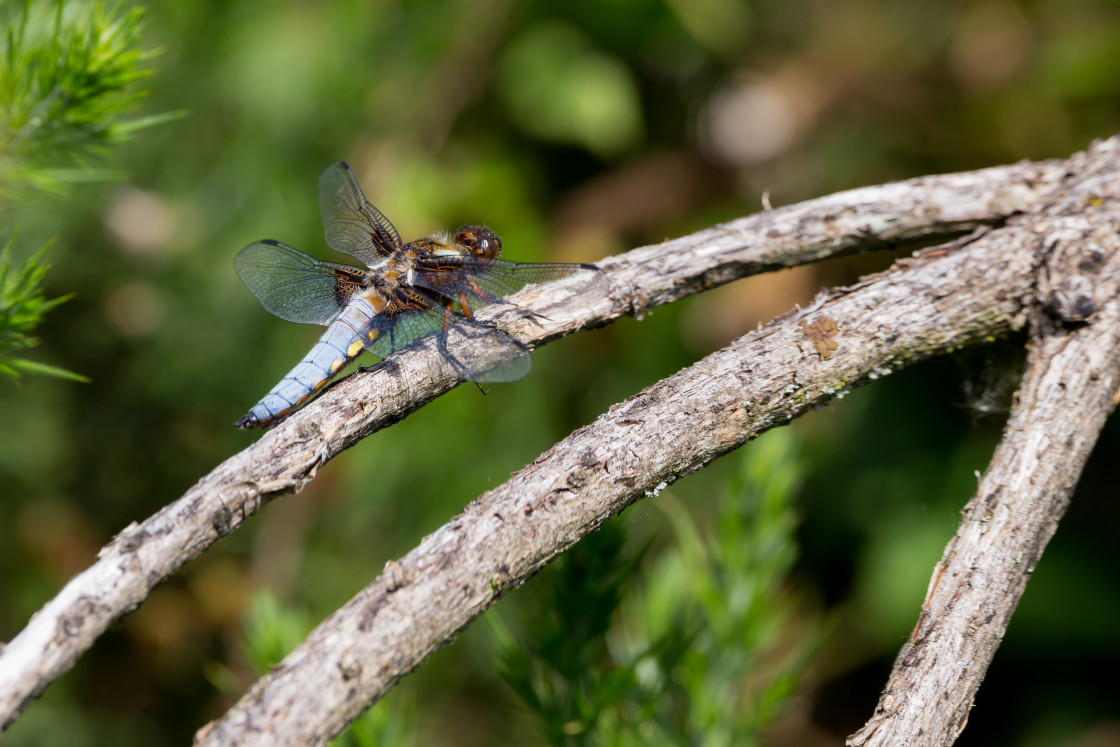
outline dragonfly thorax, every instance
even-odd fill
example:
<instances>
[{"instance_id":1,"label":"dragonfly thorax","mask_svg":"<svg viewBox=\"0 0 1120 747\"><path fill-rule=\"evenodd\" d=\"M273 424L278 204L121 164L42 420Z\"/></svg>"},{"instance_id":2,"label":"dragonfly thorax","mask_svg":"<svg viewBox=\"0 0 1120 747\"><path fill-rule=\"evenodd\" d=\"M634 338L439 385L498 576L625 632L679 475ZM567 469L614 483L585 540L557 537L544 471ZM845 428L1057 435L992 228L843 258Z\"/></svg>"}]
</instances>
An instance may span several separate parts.
<instances>
[{"instance_id":1,"label":"dragonfly thorax","mask_svg":"<svg viewBox=\"0 0 1120 747\"><path fill-rule=\"evenodd\" d=\"M403 284L413 285L415 281L416 266L421 254L414 245L408 244L392 256L384 259L375 266L370 266L370 284L394 287Z\"/></svg>"}]
</instances>

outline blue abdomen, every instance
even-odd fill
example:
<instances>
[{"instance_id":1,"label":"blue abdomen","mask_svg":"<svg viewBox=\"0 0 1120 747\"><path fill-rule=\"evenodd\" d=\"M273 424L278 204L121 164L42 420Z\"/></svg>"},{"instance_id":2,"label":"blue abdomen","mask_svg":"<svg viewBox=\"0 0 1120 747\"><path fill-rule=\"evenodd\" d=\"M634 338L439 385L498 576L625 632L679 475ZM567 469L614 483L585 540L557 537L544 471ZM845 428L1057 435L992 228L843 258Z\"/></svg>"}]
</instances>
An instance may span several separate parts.
<instances>
[{"instance_id":1,"label":"blue abdomen","mask_svg":"<svg viewBox=\"0 0 1120 747\"><path fill-rule=\"evenodd\" d=\"M356 298L330 324L324 334L301 361L263 398L248 413L235 423L238 428L249 429L268 425L304 402L327 383L340 370L364 349L366 332L374 315L373 307L364 299Z\"/></svg>"}]
</instances>

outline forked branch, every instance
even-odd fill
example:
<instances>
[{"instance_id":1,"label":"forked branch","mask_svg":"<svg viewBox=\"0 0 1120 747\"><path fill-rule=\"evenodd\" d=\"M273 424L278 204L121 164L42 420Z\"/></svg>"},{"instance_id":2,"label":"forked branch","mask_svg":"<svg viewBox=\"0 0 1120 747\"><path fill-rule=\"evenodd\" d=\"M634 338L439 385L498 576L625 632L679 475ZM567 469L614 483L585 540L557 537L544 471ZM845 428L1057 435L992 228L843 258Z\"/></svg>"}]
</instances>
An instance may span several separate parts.
<instances>
[{"instance_id":1,"label":"forked branch","mask_svg":"<svg viewBox=\"0 0 1120 747\"><path fill-rule=\"evenodd\" d=\"M566 497L593 498L574 473L557 482L526 485L547 488L542 494L521 493L516 523L525 542L534 545L517 568L537 567L640 493L696 469L724 451L843 389L917 359L1011 329L1018 324L1030 287L1031 249L1021 246L984 257L977 266L957 267L952 263L990 241L987 237L965 250L903 268L787 319L694 367L699 372L712 365L719 391L681 374L636 397L628 407L653 406L643 417L652 417L666 397L684 397L725 431L719 438L686 453L678 448L668 467L658 461L644 462L637 451L612 452L632 425L605 415L602 444L574 456L578 465L615 485L591 524L554 533L542 519L568 510ZM368 434L393 423L456 384L436 352L421 346L345 381L202 479L184 496L144 522L127 528L99 553L98 561L68 584L0 653L0 727L11 723L34 696L65 672L112 622L140 604L154 586L239 525L269 499L303 487L321 465ZM532 347L588 324L599 324L753 273L920 238L1000 224L1011 215L1050 201L1063 182L1065 164L1051 161L934 177L852 191L748 217L664 244L643 248L600 263L612 280L611 296L558 305L571 289L539 286L516 299L525 307L548 314L545 320L504 319L513 334ZM916 291L903 277L911 274L940 314L894 320L910 348L895 346L892 333L860 326L881 321L875 307L843 306L845 299L858 298L871 305L905 300L873 297L889 287L910 297ZM344 711L350 718L434 645L438 635L393 659L410 665L389 667L377 686L363 680L362 695ZM387 599L398 605L425 587L405 563L379 580ZM496 564L486 581L486 604L523 577ZM370 676L372 663L338 659L347 678ZM950 304L939 300L958 272L974 280L977 287L961 286ZM475 598L473 588L441 600L438 607L457 606ZM338 719L318 725L317 735L336 732L345 722ZM769 345L771 366L761 369L754 358ZM540 459L519 477L545 473ZM735 361L743 345L752 346L747 363ZM482 524L511 519L482 513ZM839 331L831 340L825 318L835 322ZM995 243L1019 242L1011 231ZM661 424L657 438L666 439L670 431ZM237 710L224 723L241 723ZM209 733L234 736L223 728Z\"/></svg>"},{"instance_id":2,"label":"forked branch","mask_svg":"<svg viewBox=\"0 0 1120 747\"><path fill-rule=\"evenodd\" d=\"M1035 308L1039 264L1045 259L1047 299L1061 322L1038 315L1035 330L1047 330L1031 357L1045 372L1028 378L1018 418L1056 391L1055 417L1082 395L1092 413L1039 439L1034 423L1011 422L1025 433L1029 445L1018 455L999 453L991 471L1016 470L1017 462L1046 478L1036 489L1058 491L1056 508L1062 508L1109 409L1120 374L1119 275L1120 189L1117 140L1073 160L1080 169L1057 201L982 236L941 248L781 319L637 395L558 444L502 486L480 497L322 624L279 667L258 682L226 715L198 733L200 745L289 743L318 744L334 736L400 679L497 599L615 513L731 449L852 387L922 358L1016 329ZM954 611L971 624L953 628L952 647L916 684L939 697L905 699L885 717L901 713L935 723L907 730L868 729L885 744L945 744L954 741L1028 574L1058 519L1055 513L1035 521L1036 531L1003 534L1009 548L991 561L985 554L972 555L950 585L939 568L919 630L927 637ZM961 599L972 578L989 578L1010 561L1014 584L997 577L976 599ZM988 628L969 640L980 613ZM940 586L949 589L948 601L935 602ZM1053 368L1057 349L1070 358ZM900 657L900 673L914 664Z\"/></svg>"},{"instance_id":3,"label":"forked branch","mask_svg":"<svg viewBox=\"0 0 1120 747\"><path fill-rule=\"evenodd\" d=\"M198 734L198 745L320 744L335 735L407 673L511 589L617 512L764 432L832 399L837 393L934 354L1008 332L1025 323L1024 309L1031 294L1033 234L1001 229L955 249L914 261L778 320L651 387L569 436L499 487L483 495L398 562L388 564L382 576L324 622L274 670L257 682L233 709Z\"/></svg>"},{"instance_id":4,"label":"forked branch","mask_svg":"<svg viewBox=\"0 0 1120 747\"><path fill-rule=\"evenodd\" d=\"M1080 155L1070 161L1077 179L1053 206L1015 221L1038 236L1044 259L1038 287L1041 304L1033 314L1026 372L1002 440L933 576L916 626L900 654L871 721L848 741L848 745L951 744L965 727L974 698L1028 580L1066 508L1085 463L1114 402L1120 379L1120 170L1113 159L1120 155L1120 144L1114 139L1093 149L1094 160Z\"/></svg>"}]
</instances>

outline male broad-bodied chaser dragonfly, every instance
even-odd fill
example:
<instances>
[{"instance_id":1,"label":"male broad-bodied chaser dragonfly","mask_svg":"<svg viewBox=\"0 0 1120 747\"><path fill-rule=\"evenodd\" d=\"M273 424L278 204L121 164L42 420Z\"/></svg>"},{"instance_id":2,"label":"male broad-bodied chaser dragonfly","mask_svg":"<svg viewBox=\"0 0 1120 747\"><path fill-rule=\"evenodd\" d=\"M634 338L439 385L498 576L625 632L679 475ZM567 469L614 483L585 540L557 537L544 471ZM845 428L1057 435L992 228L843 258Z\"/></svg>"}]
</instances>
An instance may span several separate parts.
<instances>
[{"instance_id":1,"label":"male broad-bodied chaser dragonfly","mask_svg":"<svg viewBox=\"0 0 1120 747\"><path fill-rule=\"evenodd\" d=\"M463 379L481 383L516 381L530 369L529 349L502 331L474 320L473 311L490 303L509 303L502 299L527 285L578 275L591 284L605 283L605 275L595 265L559 263L518 263L501 259L502 244L497 234L483 226L462 226L454 235L440 234L404 243L393 224L367 200L354 173L345 162L337 162L324 169L319 182L320 210L327 246L360 261L365 268L322 261L274 240L257 241L241 250L234 262L238 275L267 311L287 321L328 326L326 331L308 353L271 391L234 425L243 430L271 425L308 400L364 349L382 358L427 336L436 335L437 347ZM489 350L488 363L463 362L446 345L451 332Z\"/></svg>"}]
</instances>

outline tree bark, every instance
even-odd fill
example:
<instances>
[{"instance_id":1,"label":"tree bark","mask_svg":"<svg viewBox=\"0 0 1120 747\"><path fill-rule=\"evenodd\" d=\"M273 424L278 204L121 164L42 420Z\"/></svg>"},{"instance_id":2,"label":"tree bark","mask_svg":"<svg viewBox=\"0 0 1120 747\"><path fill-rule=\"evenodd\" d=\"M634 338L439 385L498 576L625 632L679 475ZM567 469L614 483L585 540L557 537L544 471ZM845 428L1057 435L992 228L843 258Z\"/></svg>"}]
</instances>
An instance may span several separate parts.
<instances>
[{"instance_id":1,"label":"tree bark","mask_svg":"<svg viewBox=\"0 0 1120 747\"><path fill-rule=\"evenodd\" d=\"M1095 148L1092 157L1074 157L1070 171L1077 176L1053 206L1013 221L1033 235L1042 262L1025 375L1002 440L933 576L915 628L900 653L871 721L847 741L848 745L952 744L964 729L978 689L1027 582L1066 508L1088 456L1111 409L1120 383L1120 195L1120 171L1110 159L1120 155L1120 144L1114 139Z\"/></svg>"},{"instance_id":2,"label":"tree bark","mask_svg":"<svg viewBox=\"0 0 1120 747\"><path fill-rule=\"evenodd\" d=\"M638 394L556 445L505 483L469 504L460 515L431 535L320 626L275 669L259 681L229 712L197 734L197 745L324 744L433 651L444 644L507 591L523 582L544 564L637 499L654 493L730 450L853 387L941 351L1003 334L1023 325L1034 273L1030 243L1036 238L1021 231L993 231L973 242L936 252L782 318Z\"/></svg>"},{"instance_id":3,"label":"tree bark","mask_svg":"<svg viewBox=\"0 0 1120 747\"><path fill-rule=\"evenodd\" d=\"M329 681L346 687L312 692L305 680L304 700L325 711L283 735L313 743L337 732L389 686L500 595L631 501L697 469L733 447L852 387L917 360L1022 327L1034 291L1039 235L1013 225L936 252L788 316L642 393L559 445L502 487L471 504L461 516L435 534L459 550L453 557L430 538L326 624L338 624L354 648L382 658L349 658L336 648L318 663ZM154 586L238 526L272 497L301 488L326 461L365 436L395 422L456 384L454 374L431 346L419 346L344 381L208 475L178 500L144 522L127 527L0 652L0 728L9 725L32 698L68 669L112 622L140 604ZM562 285L531 288L516 303L548 316L523 319L501 307L484 311L528 345L536 346L585 325L601 324L753 273L1003 223L1012 215L1049 205L1065 182L1067 163L1044 161L855 190L748 217L663 244L642 248L600 263L611 279L610 296L576 297ZM283 687L298 660L306 673L323 635L316 631L273 677L261 681L231 713L199 735L207 743L248 743L257 728L271 728L286 702L292 718L302 712ZM1100 145L1086 159L1116 165L1113 151ZM416 603L426 601L432 622L418 625ZM402 649L396 647L401 623L416 633ZM466 558L472 548L510 553ZM360 609L363 616L338 622L349 609ZM499 535L513 544L488 547Z\"/></svg>"}]
</instances>

